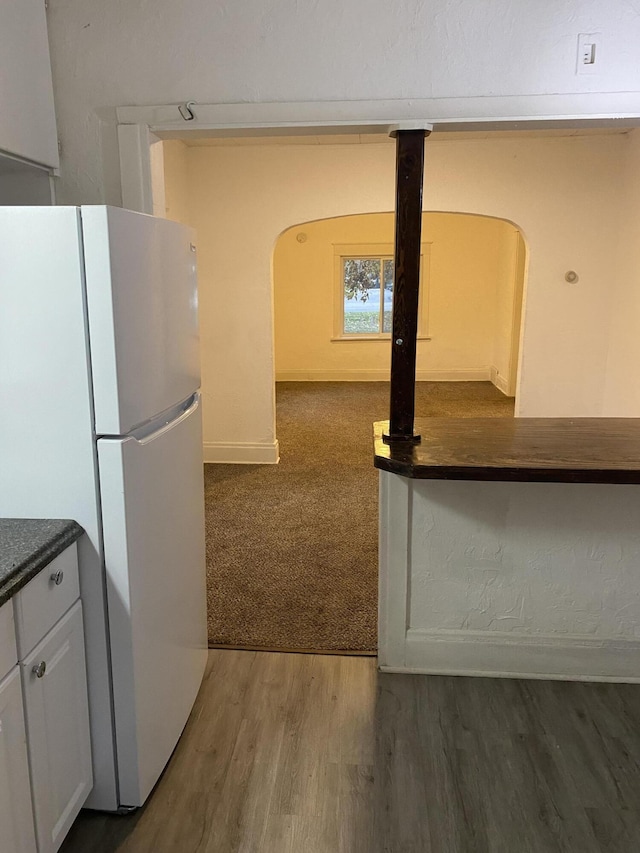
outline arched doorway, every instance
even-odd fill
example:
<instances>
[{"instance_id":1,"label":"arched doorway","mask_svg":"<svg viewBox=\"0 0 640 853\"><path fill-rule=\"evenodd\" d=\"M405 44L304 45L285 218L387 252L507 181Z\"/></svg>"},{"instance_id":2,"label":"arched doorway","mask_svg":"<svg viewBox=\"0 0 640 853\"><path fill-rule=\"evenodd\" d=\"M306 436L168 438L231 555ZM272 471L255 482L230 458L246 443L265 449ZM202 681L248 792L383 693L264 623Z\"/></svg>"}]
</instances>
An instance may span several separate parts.
<instances>
[{"instance_id":1,"label":"arched doorway","mask_svg":"<svg viewBox=\"0 0 640 853\"><path fill-rule=\"evenodd\" d=\"M393 213L384 212L335 217L292 226L281 234L274 249L273 270L276 381L383 381L388 378L391 299L393 284ZM486 216L451 212L424 212L422 225L421 286L417 370L417 381L490 381L509 398L516 395L526 251L521 231L509 221Z\"/></svg>"}]
</instances>

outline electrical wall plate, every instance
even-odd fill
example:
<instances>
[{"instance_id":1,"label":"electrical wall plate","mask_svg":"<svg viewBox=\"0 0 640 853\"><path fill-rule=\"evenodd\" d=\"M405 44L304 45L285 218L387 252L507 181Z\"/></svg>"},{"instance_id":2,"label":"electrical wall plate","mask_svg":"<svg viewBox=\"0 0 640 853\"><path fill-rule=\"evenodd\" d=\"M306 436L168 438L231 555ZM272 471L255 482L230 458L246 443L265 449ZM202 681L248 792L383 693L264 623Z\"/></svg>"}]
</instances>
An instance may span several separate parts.
<instances>
[{"instance_id":1,"label":"electrical wall plate","mask_svg":"<svg viewBox=\"0 0 640 853\"><path fill-rule=\"evenodd\" d=\"M598 73L601 67L602 63L601 49L602 45L602 33L582 33L578 35L576 63L576 73L581 75Z\"/></svg>"}]
</instances>

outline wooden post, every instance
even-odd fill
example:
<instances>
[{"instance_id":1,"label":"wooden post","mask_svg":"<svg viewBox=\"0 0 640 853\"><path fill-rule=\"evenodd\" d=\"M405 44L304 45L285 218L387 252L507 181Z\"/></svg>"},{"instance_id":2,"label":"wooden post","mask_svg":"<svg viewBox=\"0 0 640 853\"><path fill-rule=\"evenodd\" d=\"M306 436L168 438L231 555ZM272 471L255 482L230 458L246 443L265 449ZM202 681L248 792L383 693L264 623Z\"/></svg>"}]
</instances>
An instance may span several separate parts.
<instances>
[{"instance_id":1,"label":"wooden post","mask_svg":"<svg viewBox=\"0 0 640 853\"><path fill-rule=\"evenodd\" d=\"M416 354L417 339L423 178L424 166L424 142L430 130L398 130L396 140L396 189L394 281L393 294L393 314L389 435L384 436L385 441L403 441L420 442L420 436L414 435Z\"/></svg>"}]
</instances>

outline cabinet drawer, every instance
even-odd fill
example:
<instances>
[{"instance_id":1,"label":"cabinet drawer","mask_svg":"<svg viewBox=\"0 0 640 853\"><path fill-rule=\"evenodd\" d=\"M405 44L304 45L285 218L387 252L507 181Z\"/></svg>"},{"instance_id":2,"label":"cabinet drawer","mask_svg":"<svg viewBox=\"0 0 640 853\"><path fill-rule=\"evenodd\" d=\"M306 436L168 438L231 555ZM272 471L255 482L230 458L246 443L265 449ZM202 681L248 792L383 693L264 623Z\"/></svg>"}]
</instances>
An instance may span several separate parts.
<instances>
[{"instance_id":1,"label":"cabinet drawer","mask_svg":"<svg viewBox=\"0 0 640 853\"><path fill-rule=\"evenodd\" d=\"M4 677L17 662L17 653L15 637L14 618L12 604L11 600L0 607L0 682Z\"/></svg>"},{"instance_id":2,"label":"cabinet drawer","mask_svg":"<svg viewBox=\"0 0 640 853\"><path fill-rule=\"evenodd\" d=\"M14 598L16 630L20 659L24 658L64 614L79 597L79 584L77 554L77 549L75 544L65 550L23 588Z\"/></svg>"}]
</instances>

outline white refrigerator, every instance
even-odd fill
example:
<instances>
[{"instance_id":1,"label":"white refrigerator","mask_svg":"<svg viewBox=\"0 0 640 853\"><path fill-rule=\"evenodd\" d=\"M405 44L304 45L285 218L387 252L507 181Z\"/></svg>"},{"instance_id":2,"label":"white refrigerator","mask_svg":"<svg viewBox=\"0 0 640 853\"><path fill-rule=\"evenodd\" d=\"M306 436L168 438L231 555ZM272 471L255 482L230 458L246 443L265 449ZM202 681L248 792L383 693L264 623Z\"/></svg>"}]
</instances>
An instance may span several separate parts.
<instances>
[{"instance_id":1,"label":"white refrigerator","mask_svg":"<svg viewBox=\"0 0 640 853\"><path fill-rule=\"evenodd\" d=\"M201 682L207 655L201 408L195 245L193 231L179 224L113 207L0 207L0 515L15 517L66 517L76 519L88 533L80 541L81 592L85 614L94 786L86 806L112 812L142 805L158 779L183 730Z\"/></svg>"}]
</instances>

